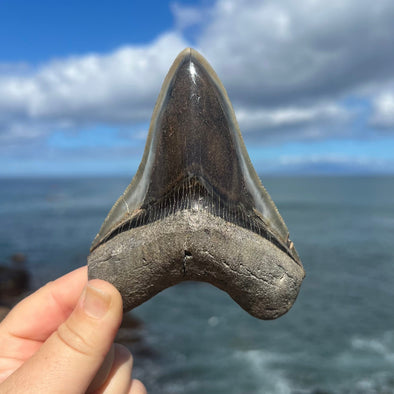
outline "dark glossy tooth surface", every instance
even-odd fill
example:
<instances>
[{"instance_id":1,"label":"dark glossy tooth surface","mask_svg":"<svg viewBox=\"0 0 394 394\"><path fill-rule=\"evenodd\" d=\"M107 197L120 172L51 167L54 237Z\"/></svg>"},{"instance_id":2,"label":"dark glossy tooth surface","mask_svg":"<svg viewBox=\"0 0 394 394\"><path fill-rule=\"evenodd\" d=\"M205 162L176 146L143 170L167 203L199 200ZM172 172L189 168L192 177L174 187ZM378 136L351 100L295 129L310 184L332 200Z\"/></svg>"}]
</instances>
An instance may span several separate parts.
<instances>
[{"instance_id":1,"label":"dark glossy tooth surface","mask_svg":"<svg viewBox=\"0 0 394 394\"><path fill-rule=\"evenodd\" d=\"M192 49L186 49L176 59L165 80L153 113L147 143L141 164L132 182L111 210L93 244L88 259L89 277L106 279L115 285L123 296L125 311L136 307L162 290L183 280L197 280L209 282L225 291L248 312L257 317L267 319L275 318L286 312L295 301L304 275L304 271L285 224L271 199L258 178L247 154L231 105L224 88L215 73L202 56Z\"/></svg>"}]
</instances>

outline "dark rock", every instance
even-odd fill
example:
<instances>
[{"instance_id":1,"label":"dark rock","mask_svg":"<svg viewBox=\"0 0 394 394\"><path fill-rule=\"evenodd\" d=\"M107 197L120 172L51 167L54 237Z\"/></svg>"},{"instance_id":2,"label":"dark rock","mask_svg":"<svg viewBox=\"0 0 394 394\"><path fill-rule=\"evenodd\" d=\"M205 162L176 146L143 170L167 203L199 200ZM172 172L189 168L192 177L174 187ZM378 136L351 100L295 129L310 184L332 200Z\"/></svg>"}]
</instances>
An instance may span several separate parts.
<instances>
[{"instance_id":1,"label":"dark rock","mask_svg":"<svg viewBox=\"0 0 394 394\"><path fill-rule=\"evenodd\" d=\"M0 264L0 304L8 306L12 306L22 298L30 288L30 275L25 266L26 256L21 253L15 253L11 258L11 263L7 264Z\"/></svg>"}]
</instances>

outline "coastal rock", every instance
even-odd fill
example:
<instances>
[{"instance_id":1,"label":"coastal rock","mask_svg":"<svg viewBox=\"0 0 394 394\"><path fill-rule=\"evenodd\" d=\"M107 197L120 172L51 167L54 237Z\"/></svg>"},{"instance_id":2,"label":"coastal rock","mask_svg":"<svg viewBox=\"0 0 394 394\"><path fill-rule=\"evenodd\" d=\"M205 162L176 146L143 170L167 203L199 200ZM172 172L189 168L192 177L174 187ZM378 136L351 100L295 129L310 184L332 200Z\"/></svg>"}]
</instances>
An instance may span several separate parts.
<instances>
[{"instance_id":1,"label":"coastal rock","mask_svg":"<svg viewBox=\"0 0 394 394\"><path fill-rule=\"evenodd\" d=\"M15 298L22 295L29 290L30 280L30 274L25 266L26 256L20 252L11 256L11 263L6 263L0 264L0 304L13 304Z\"/></svg>"}]
</instances>

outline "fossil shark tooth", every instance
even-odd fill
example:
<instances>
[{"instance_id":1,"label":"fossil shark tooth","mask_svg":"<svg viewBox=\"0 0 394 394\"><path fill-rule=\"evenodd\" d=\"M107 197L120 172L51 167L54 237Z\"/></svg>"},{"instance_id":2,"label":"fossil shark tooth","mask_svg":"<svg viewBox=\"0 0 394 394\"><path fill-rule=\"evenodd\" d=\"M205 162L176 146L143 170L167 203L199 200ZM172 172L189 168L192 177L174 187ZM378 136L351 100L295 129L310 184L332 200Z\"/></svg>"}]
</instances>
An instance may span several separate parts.
<instances>
[{"instance_id":1,"label":"fossil shark tooth","mask_svg":"<svg viewBox=\"0 0 394 394\"><path fill-rule=\"evenodd\" d=\"M225 291L243 308L255 317L271 320L288 311L294 302L305 274L285 224L273 202L261 183L250 161L227 93L214 71L204 58L193 49L188 48L179 54L165 79L154 110L142 161L133 180L111 210L94 241L88 259L89 277L104 279L114 284L122 294L125 310L129 310L141 304L166 288L186 280L194 280L208 282Z\"/></svg>"}]
</instances>

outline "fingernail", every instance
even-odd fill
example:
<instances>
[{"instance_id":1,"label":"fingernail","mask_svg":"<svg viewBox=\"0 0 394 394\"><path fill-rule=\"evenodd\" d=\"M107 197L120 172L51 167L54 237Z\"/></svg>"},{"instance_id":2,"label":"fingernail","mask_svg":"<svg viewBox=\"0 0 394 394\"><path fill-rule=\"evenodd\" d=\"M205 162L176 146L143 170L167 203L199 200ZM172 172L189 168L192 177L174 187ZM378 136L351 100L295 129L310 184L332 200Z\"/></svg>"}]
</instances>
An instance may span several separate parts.
<instances>
[{"instance_id":1,"label":"fingernail","mask_svg":"<svg viewBox=\"0 0 394 394\"><path fill-rule=\"evenodd\" d=\"M101 319L105 315L109 308L111 299L110 295L103 292L103 291L96 288L88 284L85 290L85 294L82 305L85 312L89 316L97 319Z\"/></svg>"}]
</instances>

